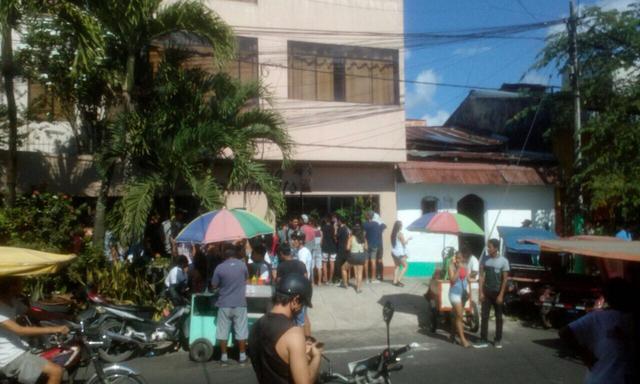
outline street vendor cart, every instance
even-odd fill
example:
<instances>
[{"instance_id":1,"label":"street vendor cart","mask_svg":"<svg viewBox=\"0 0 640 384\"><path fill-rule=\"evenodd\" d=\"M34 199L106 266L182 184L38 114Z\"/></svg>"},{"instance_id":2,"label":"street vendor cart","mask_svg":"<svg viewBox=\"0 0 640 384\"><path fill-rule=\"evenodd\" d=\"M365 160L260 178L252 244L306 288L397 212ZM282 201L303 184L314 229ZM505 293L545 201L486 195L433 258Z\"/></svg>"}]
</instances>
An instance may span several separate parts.
<instances>
[{"instance_id":1,"label":"street vendor cart","mask_svg":"<svg viewBox=\"0 0 640 384\"><path fill-rule=\"evenodd\" d=\"M410 231L443 234L442 268L436 269L429 283L429 288L425 296L428 304L427 315L427 329L432 332L436 331L441 313L451 313L452 307L449 298L450 283L447 274L449 262L454 255L455 249L448 247L444 247L446 235L469 235L484 236L484 231L468 217L458 213L442 212L434 212L425 214L406 227ZM465 303L464 312L464 324L468 331L476 333L480 325L478 307L479 291L477 282L470 282L469 300Z\"/></svg>"},{"instance_id":2,"label":"street vendor cart","mask_svg":"<svg viewBox=\"0 0 640 384\"><path fill-rule=\"evenodd\" d=\"M216 344L216 329L217 309L215 306L217 295L210 293L202 293L192 295L192 310L190 316L190 323L189 346L191 359L198 362L206 362L212 358ZM272 294L272 286L268 285L247 285L246 294L247 301L248 323L249 329L261 317L270 310ZM234 337L232 329L228 339L228 345L233 346Z\"/></svg>"}]
</instances>

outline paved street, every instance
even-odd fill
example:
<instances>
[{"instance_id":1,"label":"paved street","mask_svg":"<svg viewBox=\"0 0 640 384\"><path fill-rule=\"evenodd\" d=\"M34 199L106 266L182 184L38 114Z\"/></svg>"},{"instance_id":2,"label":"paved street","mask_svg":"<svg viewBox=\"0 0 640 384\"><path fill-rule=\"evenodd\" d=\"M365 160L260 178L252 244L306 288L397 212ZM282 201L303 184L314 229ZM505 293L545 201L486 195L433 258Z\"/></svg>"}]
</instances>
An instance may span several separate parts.
<instances>
[{"instance_id":1,"label":"paved street","mask_svg":"<svg viewBox=\"0 0 640 384\"><path fill-rule=\"evenodd\" d=\"M424 333L418 327L418 313L422 304L420 294L424 292L424 281L408 281L406 288L397 288L387 284L366 285L363 295L335 287L322 287L314 292L314 303L318 303L312 313L316 337L326 343L326 354L331 360L335 371L346 372L346 362L367 357L380 351L385 345L385 335L381 312L382 297L392 299L396 304L397 312L392 323L391 341L394 346L417 341L419 348L407 354L403 360L404 369L393 376L395 382L408 383L581 383L585 369L575 358L561 357L555 332L526 326L515 320L506 320L504 347L501 351L491 347L479 350L473 349L466 350L447 341L447 334L440 330L435 336ZM250 365L221 367L214 361L204 364L190 362L186 351L162 356L135 359L127 364L141 371L148 382L191 383L252 383L256 382ZM328 329L327 322L332 318L337 325L345 324L347 317L353 325L348 329L340 328ZM331 316L324 312L328 297L336 304L338 309Z\"/></svg>"}]
</instances>

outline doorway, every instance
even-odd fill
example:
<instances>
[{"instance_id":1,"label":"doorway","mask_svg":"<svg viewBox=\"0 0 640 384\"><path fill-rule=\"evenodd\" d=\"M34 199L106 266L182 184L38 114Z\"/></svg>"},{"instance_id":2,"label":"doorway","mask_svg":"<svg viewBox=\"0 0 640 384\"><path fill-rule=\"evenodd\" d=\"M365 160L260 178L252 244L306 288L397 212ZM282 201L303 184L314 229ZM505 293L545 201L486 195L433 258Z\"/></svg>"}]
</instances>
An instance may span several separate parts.
<instances>
[{"instance_id":1,"label":"doorway","mask_svg":"<svg viewBox=\"0 0 640 384\"><path fill-rule=\"evenodd\" d=\"M460 199L457 204L457 212L468 217L482 229L484 230L484 211L485 213L484 201L478 196L474 194L469 194ZM485 245L484 236L470 235L459 235L459 242L461 247L465 243L471 250L473 254L480 258Z\"/></svg>"}]
</instances>

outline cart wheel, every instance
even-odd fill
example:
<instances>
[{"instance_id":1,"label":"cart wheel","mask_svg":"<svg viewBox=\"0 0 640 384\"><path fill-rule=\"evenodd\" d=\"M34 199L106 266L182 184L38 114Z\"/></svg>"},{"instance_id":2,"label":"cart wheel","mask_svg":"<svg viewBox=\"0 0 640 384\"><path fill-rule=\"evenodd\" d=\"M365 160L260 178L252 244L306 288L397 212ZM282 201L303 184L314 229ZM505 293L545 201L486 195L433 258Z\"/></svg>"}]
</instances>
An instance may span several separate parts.
<instances>
[{"instance_id":1,"label":"cart wheel","mask_svg":"<svg viewBox=\"0 0 640 384\"><path fill-rule=\"evenodd\" d=\"M465 325L468 331L472 333L476 333L479 329L480 323L479 313L477 305L474 301L471 304L471 312L465 313Z\"/></svg>"},{"instance_id":2,"label":"cart wheel","mask_svg":"<svg viewBox=\"0 0 640 384\"><path fill-rule=\"evenodd\" d=\"M213 345L208 339L201 338L194 341L190 346L190 357L193 361L200 362L207 362L212 358L213 354Z\"/></svg>"}]
</instances>

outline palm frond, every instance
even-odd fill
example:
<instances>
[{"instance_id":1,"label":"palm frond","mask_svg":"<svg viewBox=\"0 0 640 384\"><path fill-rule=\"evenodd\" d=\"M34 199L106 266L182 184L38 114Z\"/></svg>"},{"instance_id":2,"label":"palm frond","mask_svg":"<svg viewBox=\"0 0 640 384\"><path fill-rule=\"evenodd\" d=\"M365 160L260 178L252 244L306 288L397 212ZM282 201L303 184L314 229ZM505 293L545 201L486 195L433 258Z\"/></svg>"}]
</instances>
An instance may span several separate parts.
<instances>
[{"instance_id":1,"label":"palm frond","mask_svg":"<svg viewBox=\"0 0 640 384\"><path fill-rule=\"evenodd\" d=\"M158 36L180 31L194 35L203 40L213 49L214 61L219 64L223 63L234 56L235 48L235 38L232 30L216 13L200 2L191 0L186 1L179 1L161 8L158 13L154 23L150 26L151 32L154 36Z\"/></svg>"},{"instance_id":2,"label":"palm frond","mask_svg":"<svg viewBox=\"0 0 640 384\"><path fill-rule=\"evenodd\" d=\"M104 35L100 21L97 19L83 7L77 5L70 1L60 1L53 3L50 7L49 12L56 14L62 20L75 32L78 46L74 63L74 70L77 74L80 70L90 70L95 64L101 60L104 55L105 42L103 38Z\"/></svg>"},{"instance_id":3,"label":"palm frond","mask_svg":"<svg viewBox=\"0 0 640 384\"><path fill-rule=\"evenodd\" d=\"M240 152L235 154L233 166L227 187L228 191L239 190L244 190L249 185L261 191L267 199L268 205L271 210L277 216L283 215L286 209L284 197L280 187L279 179L272 175L264 163L260 163L252 159L250 154Z\"/></svg>"},{"instance_id":4,"label":"palm frond","mask_svg":"<svg viewBox=\"0 0 640 384\"><path fill-rule=\"evenodd\" d=\"M281 151L285 160L289 159L293 147L293 143L286 129L283 128L284 123L281 115L277 112L273 110L263 110L257 108L237 115L235 126L241 128L241 135L245 138L247 143L254 143L267 141L276 145Z\"/></svg>"},{"instance_id":5,"label":"palm frond","mask_svg":"<svg viewBox=\"0 0 640 384\"><path fill-rule=\"evenodd\" d=\"M194 195L199 198L202 205L208 210L212 210L221 207L224 202L224 195L222 190L217 183L214 177L209 173L198 177L191 174L187 176L187 181Z\"/></svg>"},{"instance_id":6,"label":"palm frond","mask_svg":"<svg viewBox=\"0 0 640 384\"><path fill-rule=\"evenodd\" d=\"M134 242L142 238L147 222L156 194L163 184L160 177L150 176L143 179L138 180L128 185L125 190L123 197L119 200L111 214L110 223L118 239L126 243Z\"/></svg>"}]
</instances>

